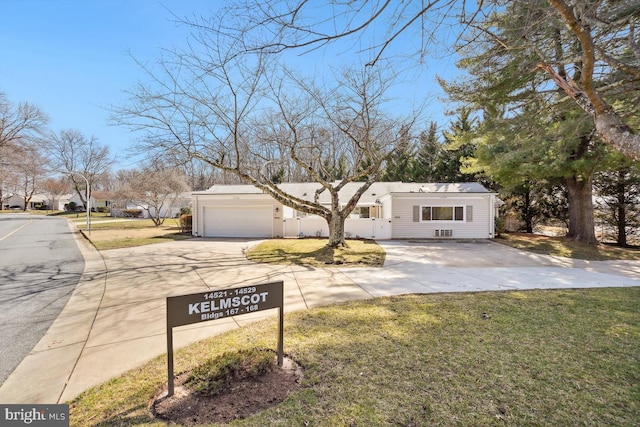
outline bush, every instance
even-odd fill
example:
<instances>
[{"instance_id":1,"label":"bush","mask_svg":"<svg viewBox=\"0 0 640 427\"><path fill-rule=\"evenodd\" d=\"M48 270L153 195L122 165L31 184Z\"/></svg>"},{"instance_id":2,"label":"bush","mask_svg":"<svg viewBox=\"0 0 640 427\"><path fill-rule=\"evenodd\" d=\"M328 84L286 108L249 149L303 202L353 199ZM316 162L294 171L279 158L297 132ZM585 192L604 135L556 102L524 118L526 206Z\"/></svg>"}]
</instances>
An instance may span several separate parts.
<instances>
[{"instance_id":1,"label":"bush","mask_svg":"<svg viewBox=\"0 0 640 427\"><path fill-rule=\"evenodd\" d=\"M139 218L142 214L142 210L140 209L124 209L123 212L124 216L127 217Z\"/></svg>"},{"instance_id":2,"label":"bush","mask_svg":"<svg viewBox=\"0 0 640 427\"><path fill-rule=\"evenodd\" d=\"M261 375L274 370L276 360L272 351L264 349L253 349L241 350L237 352L228 352L207 361L193 370L184 384L196 393L203 395L214 396L222 393L232 382Z\"/></svg>"},{"instance_id":3,"label":"bush","mask_svg":"<svg viewBox=\"0 0 640 427\"><path fill-rule=\"evenodd\" d=\"M190 214L182 214L180 217L180 224L181 232L184 233L191 233L192 231L192 215Z\"/></svg>"}]
</instances>

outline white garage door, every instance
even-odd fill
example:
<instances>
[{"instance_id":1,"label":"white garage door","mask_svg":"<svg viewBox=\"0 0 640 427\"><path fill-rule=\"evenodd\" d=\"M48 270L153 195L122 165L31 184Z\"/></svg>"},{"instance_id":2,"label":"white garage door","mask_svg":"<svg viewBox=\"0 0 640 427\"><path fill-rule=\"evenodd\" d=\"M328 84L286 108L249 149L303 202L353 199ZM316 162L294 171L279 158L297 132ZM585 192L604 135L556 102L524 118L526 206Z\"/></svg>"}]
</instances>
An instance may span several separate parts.
<instances>
[{"instance_id":1,"label":"white garage door","mask_svg":"<svg viewBox=\"0 0 640 427\"><path fill-rule=\"evenodd\" d=\"M268 205L263 206L221 207L204 207L204 237L273 237L273 221L272 206Z\"/></svg>"}]
</instances>

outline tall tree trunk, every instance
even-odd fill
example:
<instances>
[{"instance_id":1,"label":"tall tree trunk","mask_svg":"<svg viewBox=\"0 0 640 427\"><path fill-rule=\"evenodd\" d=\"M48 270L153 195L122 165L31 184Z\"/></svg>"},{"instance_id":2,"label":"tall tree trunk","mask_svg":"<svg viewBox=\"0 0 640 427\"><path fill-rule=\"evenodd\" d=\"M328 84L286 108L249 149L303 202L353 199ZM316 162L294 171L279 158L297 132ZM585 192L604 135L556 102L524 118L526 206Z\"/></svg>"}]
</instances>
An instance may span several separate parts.
<instances>
[{"instance_id":1,"label":"tall tree trunk","mask_svg":"<svg viewBox=\"0 0 640 427\"><path fill-rule=\"evenodd\" d=\"M566 183L568 191L569 219L569 231L566 237L571 237L573 240L584 243L596 245L598 242L595 236L595 224L593 212L592 189L592 177L590 174L588 177L580 179L574 176L566 179Z\"/></svg>"},{"instance_id":2,"label":"tall tree trunk","mask_svg":"<svg viewBox=\"0 0 640 427\"><path fill-rule=\"evenodd\" d=\"M626 232L626 190L624 181L625 179L626 169L618 170L617 199L617 245L621 247L627 247Z\"/></svg>"},{"instance_id":3,"label":"tall tree trunk","mask_svg":"<svg viewBox=\"0 0 640 427\"><path fill-rule=\"evenodd\" d=\"M344 229L344 224L345 218L341 215L335 212L328 220L329 232L329 241L327 245L328 247L335 248L342 246L345 246Z\"/></svg>"},{"instance_id":4,"label":"tall tree trunk","mask_svg":"<svg viewBox=\"0 0 640 427\"><path fill-rule=\"evenodd\" d=\"M525 204L524 209L524 216L526 231L528 233L533 233L533 226L534 218L533 220L534 215L532 211L531 200L531 191L529 187L525 190L524 199Z\"/></svg>"}]
</instances>

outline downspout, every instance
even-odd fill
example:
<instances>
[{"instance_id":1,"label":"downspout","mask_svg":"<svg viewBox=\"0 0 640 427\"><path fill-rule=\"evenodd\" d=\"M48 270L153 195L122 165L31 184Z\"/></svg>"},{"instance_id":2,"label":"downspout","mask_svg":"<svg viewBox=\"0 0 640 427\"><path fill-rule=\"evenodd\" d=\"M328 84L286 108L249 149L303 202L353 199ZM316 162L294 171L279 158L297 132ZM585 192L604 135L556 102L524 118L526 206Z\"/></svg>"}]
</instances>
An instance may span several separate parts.
<instances>
[{"instance_id":1,"label":"downspout","mask_svg":"<svg viewBox=\"0 0 640 427\"><path fill-rule=\"evenodd\" d=\"M496 213L495 208L495 195L493 194L489 196L489 209L490 213L489 218L489 239L493 239L495 235L495 217Z\"/></svg>"},{"instance_id":2,"label":"downspout","mask_svg":"<svg viewBox=\"0 0 640 427\"><path fill-rule=\"evenodd\" d=\"M199 196L195 194L194 205L192 211L192 236L198 237L200 234L200 218L201 216L199 212L199 202L198 204ZM193 222L194 218L195 220L195 225Z\"/></svg>"}]
</instances>

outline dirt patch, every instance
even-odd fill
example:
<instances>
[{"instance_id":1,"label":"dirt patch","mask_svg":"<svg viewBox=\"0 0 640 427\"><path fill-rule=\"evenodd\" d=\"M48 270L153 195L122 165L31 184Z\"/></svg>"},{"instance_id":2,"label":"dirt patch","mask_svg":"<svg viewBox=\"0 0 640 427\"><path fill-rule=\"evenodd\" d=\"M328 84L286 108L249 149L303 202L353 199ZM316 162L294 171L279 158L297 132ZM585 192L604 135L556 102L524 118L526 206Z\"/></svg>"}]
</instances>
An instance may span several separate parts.
<instances>
[{"instance_id":1,"label":"dirt patch","mask_svg":"<svg viewBox=\"0 0 640 427\"><path fill-rule=\"evenodd\" d=\"M177 377L174 395L168 398L166 389L153 399L150 410L154 417L164 420L190 426L212 423L227 423L237 419L242 419L273 406L283 401L291 391L298 388L303 376L302 370L292 359L284 357L283 367L264 374L260 376L246 379L233 383L225 393L213 397L199 395L194 393L183 385L190 373L183 373Z\"/></svg>"}]
</instances>

